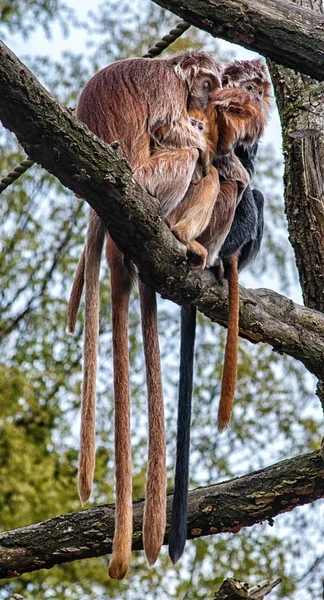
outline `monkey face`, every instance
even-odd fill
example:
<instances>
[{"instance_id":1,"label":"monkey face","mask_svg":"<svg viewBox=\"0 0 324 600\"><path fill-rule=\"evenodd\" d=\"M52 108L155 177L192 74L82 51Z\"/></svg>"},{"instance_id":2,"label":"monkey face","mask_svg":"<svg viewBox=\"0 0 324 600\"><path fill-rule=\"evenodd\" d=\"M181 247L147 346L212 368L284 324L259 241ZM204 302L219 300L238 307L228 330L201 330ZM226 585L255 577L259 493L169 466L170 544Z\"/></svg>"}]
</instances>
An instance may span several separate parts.
<instances>
[{"instance_id":1,"label":"monkey face","mask_svg":"<svg viewBox=\"0 0 324 600\"><path fill-rule=\"evenodd\" d=\"M221 88L220 79L214 75L210 73L208 74L202 73L197 76L194 82L190 91L188 102L188 109L204 109L206 106L208 101L209 95L212 91Z\"/></svg>"},{"instance_id":2,"label":"monkey face","mask_svg":"<svg viewBox=\"0 0 324 600\"><path fill-rule=\"evenodd\" d=\"M259 83L254 80L255 81L250 81L244 82L240 89L244 89L250 96L253 101L258 104L262 105L264 96L264 83Z\"/></svg>"}]
</instances>

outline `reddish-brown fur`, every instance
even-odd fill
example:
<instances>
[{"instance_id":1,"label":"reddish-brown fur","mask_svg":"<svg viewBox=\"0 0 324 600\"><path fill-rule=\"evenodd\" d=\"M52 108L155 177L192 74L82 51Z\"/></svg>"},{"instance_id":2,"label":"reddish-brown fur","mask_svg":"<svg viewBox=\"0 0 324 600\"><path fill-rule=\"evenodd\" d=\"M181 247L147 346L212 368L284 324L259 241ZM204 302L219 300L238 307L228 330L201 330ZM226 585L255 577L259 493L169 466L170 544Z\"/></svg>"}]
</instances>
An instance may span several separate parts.
<instances>
[{"instance_id":1,"label":"reddish-brown fur","mask_svg":"<svg viewBox=\"0 0 324 600\"><path fill-rule=\"evenodd\" d=\"M239 316L239 296L238 273L238 261L237 256L231 256L229 260L230 267L228 277L229 316L228 321L228 330L225 350L221 390L221 398L218 411L218 427L219 431L223 431L228 425L231 415L235 390L237 375L238 352Z\"/></svg>"},{"instance_id":2,"label":"reddish-brown fur","mask_svg":"<svg viewBox=\"0 0 324 600\"><path fill-rule=\"evenodd\" d=\"M240 143L252 143L258 139L263 131L260 108L252 101L249 94L240 90L216 90L210 94L208 104L205 111L193 110L189 111L190 116L204 123L204 129L210 161L216 156L215 166L210 167L209 174L196 185L191 184L183 200L170 215L168 220L175 235L187 244L196 239L208 252L207 265L212 266L217 258L219 249L228 233L234 216L239 190L241 195L249 181L247 173L231 149ZM231 163L226 159L229 154L231 158ZM219 174L224 178L219 182Z\"/></svg>"},{"instance_id":3,"label":"reddish-brown fur","mask_svg":"<svg viewBox=\"0 0 324 600\"><path fill-rule=\"evenodd\" d=\"M135 177L149 192L160 200L162 216L167 217L186 194L198 161L204 174L209 168L209 155L204 136L190 124L187 107L205 108L210 89L220 86L221 68L219 63L204 52L194 51L163 60L133 59L118 62L104 69L92 78L83 91L78 108L78 116L97 135L109 143L118 139L121 151L131 164ZM124 266L122 255L108 237L107 253L112 275L112 295L115 398L116 517L115 535L109 572L112 577L120 579L125 575L130 557L132 532L129 403L127 320L129 296L133 272ZM143 338L146 360L150 427L149 442L149 460L144 529L144 546L150 565L155 561L160 549L165 529L165 450L162 393L154 293L141 284L140 291L143 312ZM82 419L79 482L80 496L84 502L90 494L94 456L94 441L93 432L95 397L95 368L97 349L98 293L98 270L95 271L96 284L91 280L96 298L91 305L86 298L86 307L85 344L88 338L92 340L88 353L85 348L84 365L83 405L91 408L91 431L86 418ZM72 289L69 306L69 330L74 331L84 277L87 288L87 274L91 272L92 262L87 263L88 251L82 254ZM100 261L103 240L101 235L90 243L98 250L93 263ZM93 212L89 225L88 245L90 234L90 224L100 220ZM87 332L87 323L96 324L92 332ZM82 458L86 455L92 457L90 461ZM152 142L157 150L151 153ZM89 461L91 473L87 472ZM92 385L86 384L89 377Z\"/></svg>"}]
</instances>

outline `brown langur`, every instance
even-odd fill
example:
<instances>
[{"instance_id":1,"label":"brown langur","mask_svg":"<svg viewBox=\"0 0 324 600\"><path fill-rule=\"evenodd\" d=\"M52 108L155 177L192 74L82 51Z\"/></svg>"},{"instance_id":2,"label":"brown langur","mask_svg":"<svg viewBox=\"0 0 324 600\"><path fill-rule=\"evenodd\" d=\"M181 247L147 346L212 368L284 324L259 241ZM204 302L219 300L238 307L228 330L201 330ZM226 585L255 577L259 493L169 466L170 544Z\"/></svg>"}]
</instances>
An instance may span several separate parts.
<instances>
[{"instance_id":1,"label":"brown langur","mask_svg":"<svg viewBox=\"0 0 324 600\"><path fill-rule=\"evenodd\" d=\"M216 59L201 51L185 52L167 59L129 59L112 64L95 75L84 88L79 101L77 116L98 136L108 143L117 140L120 144L120 150L131 165L136 180L160 201L162 216L167 217L184 197L193 178L199 163L202 177L208 174L209 154L205 139L198 127L191 123L187 108L206 108L209 92L221 86L222 67ZM106 252L111 274L113 354L114 368L115 430L115 471L116 515L112 557L109 568L110 577L120 579L125 576L130 559L132 540L132 494L128 336L128 310L130 291L136 274L133 264L122 254L109 236L101 219L91 209L85 247L80 259L70 296L68 315L68 330L74 332L82 291L85 284L85 325L80 452L78 483L81 501L85 503L91 492L95 459L95 395L98 333L99 289L99 268L104 239L107 234ZM148 464L143 534L145 552L150 565L156 561L164 537L166 512L166 477L164 420L159 348L158 342L155 293L144 284L140 284L141 311L148 394L148 415L149 425ZM195 255L194 264L204 266L206 251L196 242L193 246L178 233L178 238L188 244L188 252ZM202 232L198 225L195 236ZM156 149L152 154L152 144ZM212 194L210 202L215 202Z\"/></svg>"},{"instance_id":2,"label":"brown langur","mask_svg":"<svg viewBox=\"0 0 324 600\"><path fill-rule=\"evenodd\" d=\"M219 258L224 258L225 274L229 281L229 328L224 361L222 390L218 420L219 429L226 427L230 418L236 379L237 361L239 296L237 268L237 259L242 252L242 265L247 264L256 254L260 246L263 228L263 203L257 194L253 195L248 185L251 172L251 160L242 160L243 165L234 152L235 148L241 149L256 148L257 143L263 132L270 106L270 85L264 64L260 60L236 61L226 68L223 75L223 85L229 88L214 93L214 97L224 95L232 91L238 93L237 104L229 102L229 112L224 112L224 117L229 118L231 105L238 115L243 131L236 130L229 135L229 130L224 121L218 120L219 140L214 156L213 167L217 169L220 181L220 190L208 225L197 240L208 249L207 266L216 267L216 277L221 280L224 274L222 262ZM196 309L193 305L182 306L181 317L180 369L178 408L177 449L173 505L169 541L169 553L174 564L180 557L184 549L187 535L187 502L189 475L190 429L192 396L194 349L196 318ZM238 103L240 93L248 96L247 109ZM189 189L194 196L192 202L200 203L195 194L199 192L199 185ZM229 146L223 143L223 138L226 134L233 143ZM186 210L181 205L175 211ZM233 233L230 232L234 217ZM238 211L242 202L243 210ZM237 153L242 158L242 151ZM200 202L205 202L202 196ZM225 244L228 236L229 243Z\"/></svg>"}]
</instances>

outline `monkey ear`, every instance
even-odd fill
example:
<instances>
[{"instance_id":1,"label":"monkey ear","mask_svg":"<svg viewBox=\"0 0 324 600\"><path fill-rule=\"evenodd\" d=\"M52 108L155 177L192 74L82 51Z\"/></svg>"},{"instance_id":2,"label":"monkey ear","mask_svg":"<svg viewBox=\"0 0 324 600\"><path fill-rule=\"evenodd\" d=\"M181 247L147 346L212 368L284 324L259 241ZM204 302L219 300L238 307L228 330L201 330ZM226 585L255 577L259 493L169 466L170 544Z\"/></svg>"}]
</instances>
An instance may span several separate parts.
<instances>
[{"instance_id":1,"label":"monkey ear","mask_svg":"<svg viewBox=\"0 0 324 600\"><path fill-rule=\"evenodd\" d=\"M175 71L178 77L183 81L187 82L190 91L193 84L199 70L196 59L190 55L180 60L175 59L172 64Z\"/></svg>"}]
</instances>

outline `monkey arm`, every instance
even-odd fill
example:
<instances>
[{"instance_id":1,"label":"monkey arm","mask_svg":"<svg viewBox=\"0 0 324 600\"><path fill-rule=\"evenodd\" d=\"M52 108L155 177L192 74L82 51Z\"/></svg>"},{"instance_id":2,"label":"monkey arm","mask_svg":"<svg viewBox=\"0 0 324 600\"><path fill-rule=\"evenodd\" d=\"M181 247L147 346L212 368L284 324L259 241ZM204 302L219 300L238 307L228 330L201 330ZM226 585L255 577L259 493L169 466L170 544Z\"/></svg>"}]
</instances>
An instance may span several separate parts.
<instances>
[{"instance_id":1,"label":"monkey arm","mask_svg":"<svg viewBox=\"0 0 324 600\"><path fill-rule=\"evenodd\" d=\"M208 250L207 266L213 266L218 256L219 251L225 239L228 234L233 220L237 202L238 186L236 181L220 181L220 190L215 203L210 221L207 227L197 240L201 244Z\"/></svg>"},{"instance_id":2,"label":"monkey arm","mask_svg":"<svg viewBox=\"0 0 324 600\"><path fill-rule=\"evenodd\" d=\"M181 241L188 242L197 238L206 228L211 218L212 212L220 190L219 176L216 168L211 165L209 174L196 185L191 184L187 193L183 200L170 215L168 221L172 230Z\"/></svg>"},{"instance_id":3,"label":"monkey arm","mask_svg":"<svg viewBox=\"0 0 324 600\"><path fill-rule=\"evenodd\" d=\"M188 113L185 110L180 117L173 121L170 120L162 126L156 127L158 128L149 129L149 132L153 140L160 146L164 148L174 148L188 149L197 148L199 152L199 159L202 169L202 177L206 176L208 172L210 163L209 158L209 150L204 135L195 127L191 124Z\"/></svg>"},{"instance_id":4,"label":"monkey arm","mask_svg":"<svg viewBox=\"0 0 324 600\"><path fill-rule=\"evenodd\" d=\"M258 141L251 146L246 146L240 145L235 148L235 154L239 159L242 164L247 171L250 177L255 173L255 162L258 149Z\"/></svg>"}]
</instances>

